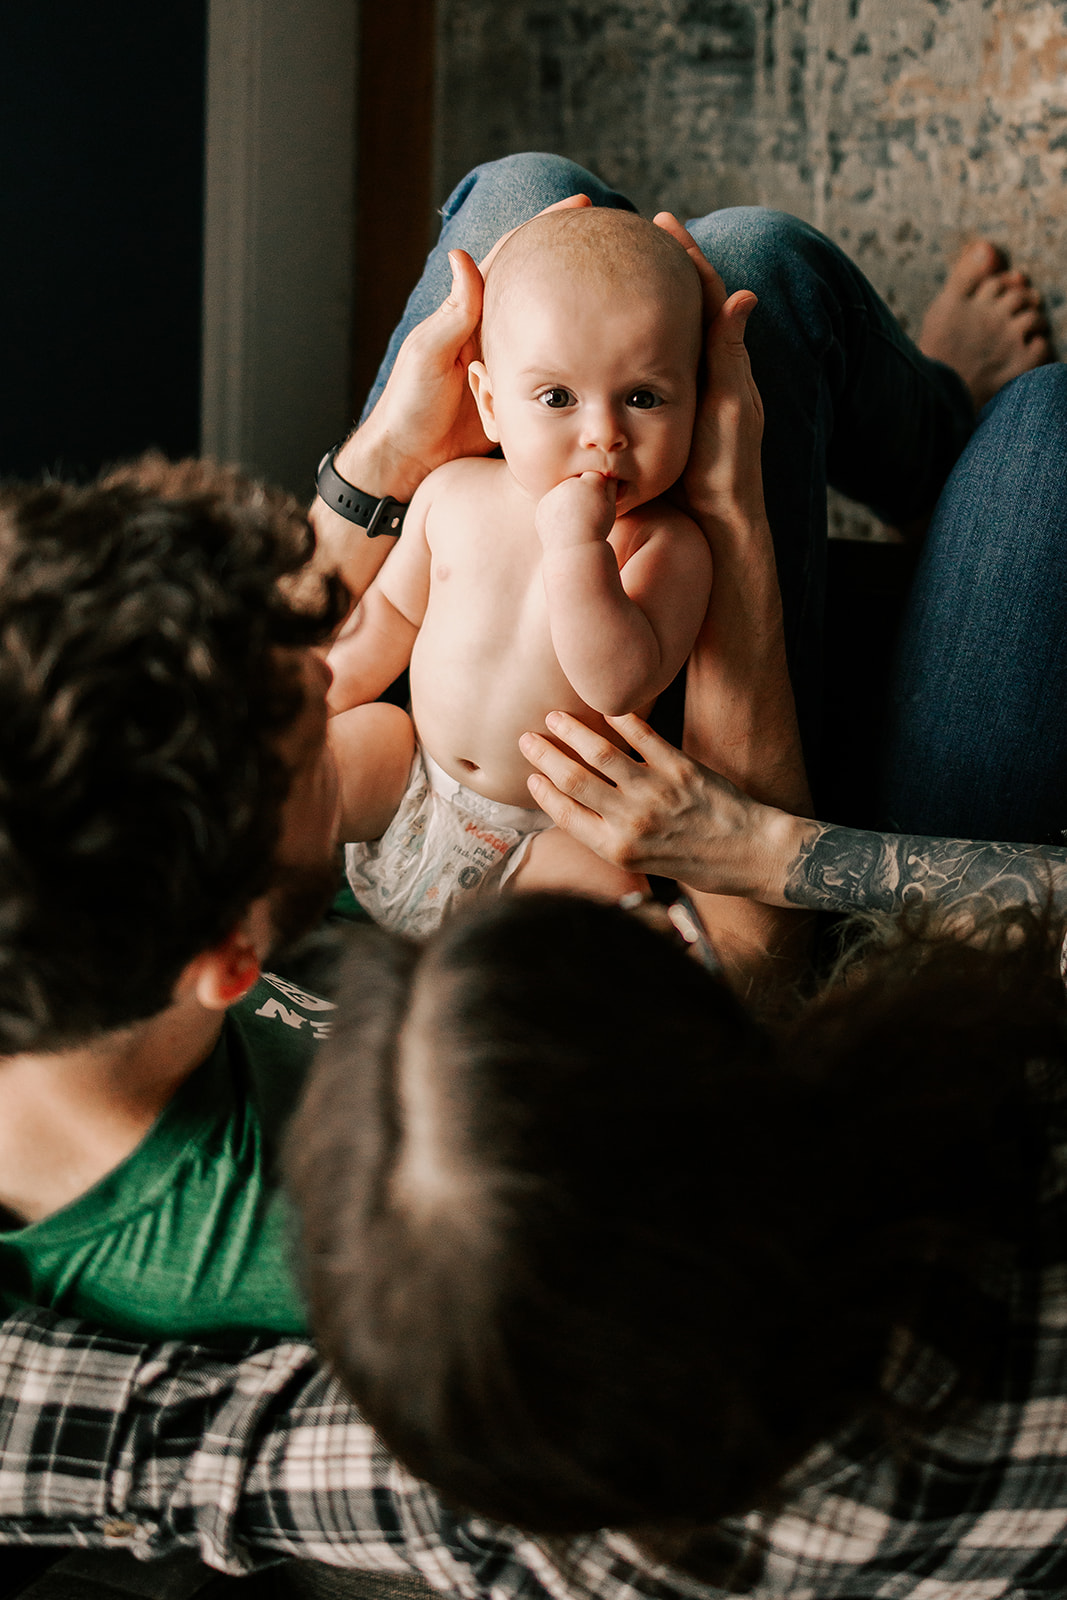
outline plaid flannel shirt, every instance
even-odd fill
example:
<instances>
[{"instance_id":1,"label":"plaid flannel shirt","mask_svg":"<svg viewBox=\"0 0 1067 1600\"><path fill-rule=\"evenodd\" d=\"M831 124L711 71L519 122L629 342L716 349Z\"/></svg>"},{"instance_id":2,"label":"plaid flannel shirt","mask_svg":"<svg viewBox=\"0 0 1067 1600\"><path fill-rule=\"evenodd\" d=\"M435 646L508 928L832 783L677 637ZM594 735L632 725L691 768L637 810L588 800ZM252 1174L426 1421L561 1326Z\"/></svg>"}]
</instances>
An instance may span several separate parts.
<instances>
[{"instance_id":1,"label":"plaid flannel shirt","mask_svg":"<svg viewBox=\"0 0 1067 1600\"><path fill-rule=\"evenodd\" d=\"M772 1518L742 1517L719 1524L724 1549L747 1559L737 1588L705 1584L649 1561L623 1533L605 1532L561 1543L456 1514L394 1462L305 1344L254 1349L240 1360L175 1343L147 1348L30 1310L0 1324L0 1541L127 1548L146 1558L193 1546L208 1563L235 1574L284 1555L423 1577L435 1588L472 1600L722 1600L734 1593L799 1600L994 1600L1067 1595L1067 1139L1059 1135L1044 1185L1036 1246L1025 1266L993 1275L1006 1317L998 1387L978 1404L930 1430L901 1458L869 1423L815 1449L786 1481L784 1501ZM930 1350L910 1370L905 1398L919 1407L935 1404L950 1373ZM1063 1121L1062 1102L1049 1111Z\"/></svg>"}]
</instances>

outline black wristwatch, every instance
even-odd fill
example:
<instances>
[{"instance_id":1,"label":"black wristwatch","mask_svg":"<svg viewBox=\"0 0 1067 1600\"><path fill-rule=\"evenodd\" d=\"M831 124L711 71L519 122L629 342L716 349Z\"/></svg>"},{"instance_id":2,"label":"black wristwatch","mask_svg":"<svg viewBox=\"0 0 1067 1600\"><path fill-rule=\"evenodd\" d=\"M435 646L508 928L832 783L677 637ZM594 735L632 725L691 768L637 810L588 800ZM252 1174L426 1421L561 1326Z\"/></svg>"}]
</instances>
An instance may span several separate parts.
<instances>
[{"instance_id":1,"label":"black wristwatch","mask_svg":"<svg viewBox=\"0 0 1067 1600\"><path fill-rule=\"evenodd\" d=\"M317 470L316 485L318 495L324 502L345 519L365 529L367 537L372 538L381 535L399 536L408 506L389 496L378 498L369 495L350 484L337 473L334 464L335 455L342 445L337 444L324 455Z\"/></svg>"}]
</instances>

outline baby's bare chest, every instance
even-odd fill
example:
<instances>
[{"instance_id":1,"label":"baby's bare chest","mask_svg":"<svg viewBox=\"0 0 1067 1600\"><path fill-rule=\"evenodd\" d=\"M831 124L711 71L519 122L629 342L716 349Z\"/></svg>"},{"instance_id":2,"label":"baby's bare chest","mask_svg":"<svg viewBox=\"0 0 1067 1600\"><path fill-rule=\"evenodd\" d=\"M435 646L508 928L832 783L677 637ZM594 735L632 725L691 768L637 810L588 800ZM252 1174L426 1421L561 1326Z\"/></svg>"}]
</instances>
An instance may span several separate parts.
<instances>
[{"instance_id":1,"label":"baby's bare chest","mask_svg":"<svg viewBox=\"0 0 1067 1600\"><path fill-rule=\"evenodd\" d=\"M419 638L443 641L450 637L468 649L480 642L489 647L500 641L539 649L550 639L549 617L542 574L541 547L532 518L517 518L477 506L439 519L427 531L430 560L428 599Z\"/></svg>"}]
</instances>

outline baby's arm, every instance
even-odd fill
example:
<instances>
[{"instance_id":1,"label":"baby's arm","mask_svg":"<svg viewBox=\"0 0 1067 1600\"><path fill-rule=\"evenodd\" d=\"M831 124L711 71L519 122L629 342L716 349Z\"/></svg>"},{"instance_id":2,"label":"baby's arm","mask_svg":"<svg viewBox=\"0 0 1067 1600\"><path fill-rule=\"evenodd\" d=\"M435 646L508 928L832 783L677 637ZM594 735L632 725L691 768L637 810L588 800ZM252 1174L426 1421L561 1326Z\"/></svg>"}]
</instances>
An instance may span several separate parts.
<instances>
[{"instance_id":1,"label":"baby's arm","mask_svg":"<svg viewBox=\"0 0 1067 1600\"><path fill-rule=\"evenodd\" d=\"M426 517L433 495L433 473L414 495L404 523L403 533L328 654L334 679L327 698L331 714L376 700L409 663L415 639L426 608L430 574L430 555L426 537Z\"/></svg>"},{"instance_id":2,"label":"baby's arm","mask_svg":"<svg viewBox=\"0 0 1067 1600\"><path fill-rule=\"evenodd\" d=\"M541 500L535 517L543 549L542 564L554 649L570 684L586 703L606 716L646 707L667 687L685 662L700 630L711 590L712 562L708 543L694 522L682 512L664 503L621 519L615 534L614 483L593 471L560 483Z\"/></svg>"}]
</instances>

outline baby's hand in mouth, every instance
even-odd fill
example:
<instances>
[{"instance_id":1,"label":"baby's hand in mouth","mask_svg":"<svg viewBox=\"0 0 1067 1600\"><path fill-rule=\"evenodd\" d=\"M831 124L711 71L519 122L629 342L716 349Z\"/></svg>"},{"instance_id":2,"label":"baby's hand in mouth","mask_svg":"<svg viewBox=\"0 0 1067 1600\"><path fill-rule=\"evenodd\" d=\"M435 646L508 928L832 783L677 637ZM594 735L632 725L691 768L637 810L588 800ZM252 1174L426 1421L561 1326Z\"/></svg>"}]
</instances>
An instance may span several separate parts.
<instances>
[{"instance_id":1,"label":"baby's hand in mouth","mask_svg":"<svg viewBox=\"0 0 1067 1600\"><path fill-rule=\"evenodd\" d=\"M564 480L543 496L535 514L535 525L545 550L605 541L614 525L618 482L615 477L599 471L590 470Z\"/></svg>"}]
</instances>

